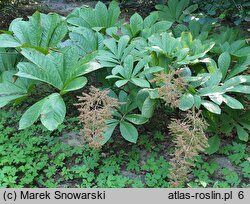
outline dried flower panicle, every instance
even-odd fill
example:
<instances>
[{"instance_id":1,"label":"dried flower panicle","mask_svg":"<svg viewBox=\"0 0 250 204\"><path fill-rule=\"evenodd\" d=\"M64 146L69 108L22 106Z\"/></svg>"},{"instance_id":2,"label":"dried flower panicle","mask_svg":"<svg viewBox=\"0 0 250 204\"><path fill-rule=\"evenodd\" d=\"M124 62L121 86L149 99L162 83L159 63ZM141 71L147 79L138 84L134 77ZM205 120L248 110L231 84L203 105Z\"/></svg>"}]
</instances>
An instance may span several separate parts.
<instances>
[{"instance_id":1,"label":"dried flower panicle","mask_svg":"<svg viewBox=\"0 0 250 204\"><path fill-rule=\"evenodd\" d=\"M155 82L157 86L160 86L157 89L160 96L165 102L167 106L169 106L173 108L175 108L179 106L179 100L182 95L182 90L184 90L186 85L186 83L183 78L183 77L180 76L180 70L171 70L170 73L166 74L164 72L158 73L160 74L155 74L155 78L151 81L154 82Z\"/></svg>"},{"instance_id":2,"label":"dried flower panicle","mask_svg":"<svg viewBox=\"0 0 250 204\"><path fill-rule=\"evenodd\" d=\"M170 123L169 127L171 135L174 137L175 149L175 153L172 155L174 156L170 163L172 167L170 170L170 174L169 177L171 181L172 186L177 187L184 183L186 181L188 172L190 171L190 168L193 164L193 162L201 151L203 151L208 146L208 142L204 132L207 127L207 124L204 119L200 117L200 112L197 114L193 108L193 111L189 111L186 116L185 120L174 120Z\"/></svg>"},{"instance_id":3,"label":"dried flower panicle","mask_svg":"<svg viewBox=\"0 0 250 204\"><path fill-rule=\"evenodd\" d=\"M90 146L97 148L101 147L104 138L103 136L105 132L107 126L106 121L112 119L113 110L119 107L119 102L114 98L108 96L109 90L104 90L102 91L92 86L89 94L82 93L83 96L78 96L79 103L75 104L77 106L80 113L79 117L80 119L80 123L84 123L84 127L81 131L86 139Z\"/></svg>"}]
</instances>

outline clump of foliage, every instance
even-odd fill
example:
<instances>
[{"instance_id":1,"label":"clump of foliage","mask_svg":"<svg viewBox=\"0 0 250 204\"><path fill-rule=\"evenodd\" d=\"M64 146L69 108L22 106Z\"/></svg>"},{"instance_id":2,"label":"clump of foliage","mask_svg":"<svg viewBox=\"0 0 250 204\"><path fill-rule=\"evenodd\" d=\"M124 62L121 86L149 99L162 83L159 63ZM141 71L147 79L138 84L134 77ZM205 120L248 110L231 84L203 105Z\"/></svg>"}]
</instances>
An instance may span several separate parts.
<instances>
[{"instance_id":1,"label":"clump of foliage","mask_svg":"<svg viewBox=\"0 0 250 204\"><path fill-rule=\"evenodd\" d=\"M138 188L147 187L167 187L168 183L166 180L168 173L169 163L162 156L158 156L162 151L162 149L156 149L152 147L163 142L157 137L151 139L146 135L139 139L140 146L133 146L116 141L115 143L107 145L102 151L88 147L88 145L80 146L72 142L73 138L68 135L68 131L77 131L81 125L78 125L79 119L72 117L66 117L66 124L60 126L57 131L52 132L48 131L40 124L18 132L18 127L15 125L21 116L21 112L16 108L4 109L0 111L0 129L1 133L0 138L0 187L25 188L40 188L44 187L48 188L63 187L87 188L94 187L105 188L134 187ZM145 158L141 166L141 158L140 154L149 143L148 154L149 158ZM126 152L122 149L126 145Z\"/></svg>"},{"instance_id":2,"label":"clump of foliage","mask_svg":"<svg viewBox=\"0 0 250 204\"><path fill-rule=\"evenodd\" d=\"M184 18L187 14L190 14L195 11L198 7L198 6L199 5L195 4L190 5L190 1L188 0L169 0L167 4L168 5L158 5L157 4L156 9L159 10L159 15L161 19L165 19L170 21L173 22L182 22Z\"/></svg>"},{"instance_id":3,"label":"clump of foliage","mask_svg":"<svg viewBox=\"0 0 250 204\"><path fill-rule=\"evenodd\" d=\"M238 25L243 22L249 22L250 13L249 10L250 5L248 1L246 0L236 0L238 1L232 0L210 0L205 2L200 0L193 0L193 3L197 3L199 7L199 9L209 16L214 17L218 17L221 19L225 19L229 18L229 20L231 20L237 25Z\"/></svg>"}]
</instances>

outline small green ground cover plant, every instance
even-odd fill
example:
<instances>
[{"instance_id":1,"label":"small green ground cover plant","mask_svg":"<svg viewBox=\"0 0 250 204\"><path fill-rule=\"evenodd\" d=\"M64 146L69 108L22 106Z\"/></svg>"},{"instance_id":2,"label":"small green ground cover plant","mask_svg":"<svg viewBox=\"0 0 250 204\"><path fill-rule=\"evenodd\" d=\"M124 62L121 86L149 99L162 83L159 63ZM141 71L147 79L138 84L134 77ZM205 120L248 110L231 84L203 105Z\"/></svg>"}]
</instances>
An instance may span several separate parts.
<instances>
[{"instance_id":1,"label":"small green ground cover plant","mask_svg":"<svg viewBox=\"0 0 250 204\"><path fill-rule=\"evenodd\" d=\"M46 14L35 12L28 20L16 19L10 24L8 31L3 31L0 35L0 107L6 110L12 103L22 111L16 131L16 120L11 124L4 124L17 140L22 134L30 137L29 131L42 134L41 141L35 141L30 151L36 151L36 144L46 142L50 139L59 146L64 145L53 139L68 125L67 118L72 109L78 108L78 113L74 112L72 119L79 115L80 126L76 130L85 140L84 147L74 148L82 154L98 154L98 162L101 151L112 141L119 143L120 138L148 149L152 149L141 134L141 130L155 120L157 110L161 110L166 121L165 126L173 147L169 150L165 149L167 155L172 154L167 162L165 157L157 154L158 148L143 165L138 166L138 156L131 154L132 160L128 162L127 170L137 172L142 171L146 172L143 181L136 179L136 184L122 174L123 157L111 156L101 164L97 163L77 165L69 169L63 160L77 155L57 152L52 164L47 166L49 155L41 153L41 161L30 177L22 181L16 175L17 171L26 171L25 166L6 168L8 163L3 163L3 179L10 171L9 181L14 185L18 182L21 186L34 185L34 181L43 186L50 180L36 177L43 168L44 178L51 178L58 175L58 169L62 168L65 180L83 179L80 185L88 187L100 186L115 187L137 186L144 187L178 187L185 186L187 182L187 175L193 170L201 152L211 155L219 151L222 138L231 135L240 145L249 144L249 108L250 78L249 74L250 50L245 33L240 30L221 26L219 23L206 23L199 15L194 13L198 6L187 1L171 0L165 5L157 5L156 10L144 18L138 13L133 14L127 23L120 19L120 9L118 3L113 1L107 6L99 1L94 8L86 7L77 8L65 18L55 13ZM200 185L205 186L213 184L209 180L209 174L216 169L213 163L196 167L203 172L204 167L204 180L200 181L200 174L193 172L199 181L188 184L192 186ZM242 183L237 173L224 169L225 182L230 186L237 186ZM247 178L249 160L244 156L239 162ZM92 86L85 89L83 93L79 93L89 82ZM78 96L79 102L69 100ZM19 144L26 152L27 145ZM96 179L96 168L100 172ZM9 137L8 132L2 137ZM158 134L153 138L162 137ZM59 185L60 180L53 185ZM24 112L23 107L28 107ZM238 117L239 111L242 117ZM39 119L43 127L38 123Z\"/></svg>"},{"instance_id":2,"label":"small green ground cover plant","mask_svg":"<svg viewBox=\"0 0 250 204\"><path fill-rule=\"evenodd\" d=\"M173 148L166 141L166 136L158 131L154 130L148 135L142 134L138 141L138 144L133 144L125 143L122 139L110 141L102 150L90 148L86 143L81 147L81 143L73 141L74 137L68 137L68 133L73 132L76 134L80 127L78 118L70 117L66 117L65 123L59 126L58 130L53 132L48 131L41 125L35 125L30 128L18 132L18 127L15 125L21 116L21 111L15 108L1 110L0 128L1 134L0 151L0 187L21 188L27 187L32 188L39 188L44 187L49 188L60 187L67 188L78 187L87 188L94 187L121 188L125 187L140 188L155 188L170 187L168 178L169 170L171 166L168 160L169 156L164 152L172 152ZM199 156L189 176L193 178L183 187L249 187L249 178L250 174L249 155L246 144L239 142L225 144L217 154L231 161L237 169L233 170L229 170L225 168L218 174L219 165L205 155ZM221 175L219 180L215 175Z\"/></svg>"}]
</instances>

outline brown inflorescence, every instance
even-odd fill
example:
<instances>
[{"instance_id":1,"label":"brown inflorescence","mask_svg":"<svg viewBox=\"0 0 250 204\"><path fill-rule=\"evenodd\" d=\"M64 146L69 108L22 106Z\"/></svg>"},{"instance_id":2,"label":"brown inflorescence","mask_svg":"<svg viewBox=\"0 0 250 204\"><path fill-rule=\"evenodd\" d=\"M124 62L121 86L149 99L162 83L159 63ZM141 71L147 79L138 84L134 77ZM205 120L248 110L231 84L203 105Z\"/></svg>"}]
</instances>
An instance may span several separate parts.
<instances>
[{"instance_id":1,"label":"brown inflorescence","mask_svg":"<svg viewBox=\"0 0 250 204\"><path fill-rule=\"evenodd\" d=\"M79 103L75 104L77 106L80 113L79 118L81 123L83 123L84 127L81 131L89 145L95 148L100 148L104 139L104 135L107 126L106 122L112 118L112 114L114 110L119 107L119 102L114 98L108 96L110 90L100 90L92 86L89 94L83 93L82 92L82 96L78 96Z\"/></svg>"},{"instance_id":2,"label":"brown inflorescence","mask_svg":"<svg viewBox=\"0 0 250 204\"><path fill-rule=\"evenodd\" d=\"M185 89L186 83L182 77L180 77L179 72L179 70L171 70L170 73L165 74L167 73L162 72L158 74L155 74L155 78L151 81L154 82L155 82L157 86L160 86L157 89L159 96L165 101L166 105L171 107L174 108L178 107L179 105L179 100L182 95L183 90Z\"/></svg>"},{"instance_id":3,"label":"brown inflorescence","mask_svg":"<svg viewBox=\"0 0 250 204\"><path fill-rule=\"evenodd\" d=\"M179 187L181 185L187 180L187 176L193 164L199 153L199 152L203 151L208 146L208 142L204 132L207 127L207 124L204 119L200 116L200 112L198 113L195 112L194 107L193 110L188 112L185 119L181 120L177 120L175 119L170 123L169 128L171 134L174 138L175 147L175 151L172 158L170 163L172 167L170 170L170 174L169 177L171 181L171 185L175 187Z\"/></svg>"}]
</instances>

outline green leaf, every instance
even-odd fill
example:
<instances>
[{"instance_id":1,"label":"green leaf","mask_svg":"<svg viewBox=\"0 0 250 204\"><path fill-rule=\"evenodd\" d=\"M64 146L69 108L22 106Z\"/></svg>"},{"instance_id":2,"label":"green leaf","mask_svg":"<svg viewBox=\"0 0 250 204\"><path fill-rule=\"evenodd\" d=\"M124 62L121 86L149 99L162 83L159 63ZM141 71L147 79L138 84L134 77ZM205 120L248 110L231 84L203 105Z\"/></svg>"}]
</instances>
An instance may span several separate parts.
<instances>
[{"instance_id":1,"label":"green leaf","mask_svg":"<svg viewBox=\"0 0 250 204\"><path fill-rule=\"evenodd\" d=\"M209 111L216 114L221 114L221 110L219 106L216 104L212 102L203 100L201 104Z\"/></svg>"},{"instance_id":2,"label":"green leaf","mask_svg":"<svg viewBox=\"0 0 250 204\"><path fill-rule=\"evenodd\" d=\"M54 93L32 105L23 115L19 123L19 129L24 129L30 126L36 122L39 117L40 116L42 124L49 130L52 131L56 129L63 122L66 112L66 107L64 102L60 95L58 93Z\"/></svg>"},{"instance_id":3,"label":"green leaf","mask_svg":"<svg viewBox=\"0 0 250 204\"><path fill-rule=\"evenodd\" d=\"M156 99L160 98L158 91L159 90L153 89L148 89L149 97L152 99Z\"/></svg>"},{"instance_id":4,"label":"green leaf","mask_svg":"<svg viewBox=\"0 0 250 204\"><path fill-rule=\"evenodd\" d=\"M235 99L230 96L224 94L223 96L224 100L223 100L230 108L235 109L243 109L244 107L239 101Z\"/></svg>"},{"instance_id":5,"label":"green leaf","mask_svg":"<svg viewBox=\"0 0 250 204\"><path fill-rule=\"evenodd\" d=\"M150 56L147 56L145 57L138 62L134 69L132 73L132 77L135 77L146 65L150 62L151 58Z\"/></svg>"},{"instance_id":6,"label":"green leaf","mask_svg":"<svg viewBox=\"0 0 250 204\"><path fill-rule=\"evenodd\" d=\"M227 91L223 88L225 87L217 86L210 86L208 87L207 87L199 89L199 95L202 96L207 96L216 95L220 95L226 92Z\"/></svg>"},{"instance_id":7,"label":"green leaf","mask_svg":"<svg viewBox=\"0 0 250 204\"><path fill-rule=\"evenodd\" d=\"M218 70L216 62L212 59L209 58L207 63L206 63L208 71L210 72L208 73L212 73L216 72L217 68Z\"/></svg>"},{"instance_id":8,"label":"green leaf","mask_svg":"<svg viewBox=\"0 0 250 204\"><path fill-rule=\"evenodd\" d=\"M104 145L111 137L115 129L119 122L120 121L116 121L116 122L111 123L107 125L106 130L103 136L104 136L104 141L103 139L102 145Z\"/></svg>"},{"instance_id":9,"label":"green leaf","mask_svg":"<svg viewBox=\"0 0 250 204\"><path fill-rule=\"evenodd\" d=\"M197 95L194 95L194 103L195 107L199 109L201 105L201 97Z\"/></svg>"},{"instance_id":10,"label":"green leaf","mask_svg":"<svg viewBox=\"0 0 250 204\"><path fill-rule=\"evenodd\" d=\"M176 16L172 16L170 10L167 6L163 5L156 5L155 8L160 11L158 11L160 19L163 20L167 20L173 22L176 20L175 17Z\"/></svg>"},{"instance_id":11,"label":"green leaf","mask_svg":"<svg viewBox=\"0 0 250 204\"><path fill-rule=\"evenodd\" d=\"M212 101L218 105L221 105L224 100L224 98L221 94L217 94L215 95L210 95L209 97Z\"/></svg>"},{"instance_id":12,"label":"green leaf","mask_svg":"<svg viewBox=\"0 0 250 204\"><path fill-rule=\"evenodd\" d=\"M233 54L238 57L242 57L247 56L250 52L250 46L242 48L234 53Z\"/></svg>"},{"instance_id":13,"label":"green leaf","mask_svg":"<svg viewBox=\"0 0 250 204\"><path fill-rule=\"evenodd\" d=\"M15 38L10 35L6 34L2 34L1 36L0 34L0 47L9 47L9 48L13 47L13 48L21 46L21 45Z\"/></svg>"},{"instance_id":14,"label":"green leaf","mask_svg":"<svg viewBox=\"0 0 250 204\"><path fill-rule=\"evenodd\" d=\"M150 99L150 97L147 97L143 104L142 109L142 116L146 117L147 118L153 117L152 116L154 112L155 105L155 103L156 105L155 100Z\"/></svg>"},{"instance_id":15,"label":"green leaf","mask_svg":"<svg viewBox=\"0 0 250 204\"><path fill-rule=\"evenodd\" d=\"M197 11L198 5L199 4L194 4L190 6L185 10L182 12L185 14L189 14L195 11L196 9Z\"/></svg>"},{"instance_id":16,"label":"green leaf","mask_svg":"<svg viewBox=\"0 0 250 204\"><path fill-rule=\"evenodd\" d=\"M31 16L30 16L28 21L20 20L14 20L11 24L11 31L13 32L13 36L4 34L0 36L0 47L32 47L40 51L47 50L51 47L54 48L60 43L67 33L67 25L63 18L57 14L53 13L49 14L44 14L36 12Z\"/></svg>"},{"instance_id":17,"label":"green leaf","mask_svg":"<svg viewBox=\"0 0 250 204\"><path fill-rule=\"evenodd\" d=\"M115 55L119 54L118 53L116 41L112 38L108 39L107 38L104 42L105 46ZM125 42L124 43L125 39L124 37L120 39L120 45L123 41L124 44Z\"/></svg>"},{"instance_id":18,"label":"green leaf","mask_svg":"<svg viewBox=\"0 0 250 204\"><path fill-rule=\"evenodd\" d=\"M127 122L123 121L120 124L120 131L122 135L123 138L130 142L135 143L137 142L138 137L138 133L136 128L131 124Z\"/></svg>"},{"instance_id":19,"label":"green leaf","mask_svg":"<svg viewBox=\"0 0 250 204\"><path fill-rule=\"evenodd\" d=\"M115 1L113 1L109 4L108 13L107 11L108 15L108 26L111 27L115 26L116 25L119 18L121 12L120 10L119 3Z\"/></svg>"},{"instance_id":20,"label":"green leaf","mask_svg":"<svg viewBox=\"0 0 250 204\"><path fill-rule=\"evenodd\" d=\"M22 95L16 94L14 95L12 95L0 96L0 108L4 107L5 106L12 101L23 97L26 95Z\"/></svg>"},{"instance_id":21,"label":"green leaf","mask_svg":"<svg viewBox=\"0 0 250 204\"><path fill-rule=\"evenodd\" d=\"M180 18L178 17L182 15L180 14L182 14L184 9L189 5L189 0L181 0L177 3L176 8L175 16L178 18Z\"/></svg>"},{"instance_id":22,"label":"green leaf","mask_svg":"<svg viewBox=\"0 0 250 204\"><path fill-rule=\"evenodd\" d=\"M208 153L209 155L213 154L219 150L221 141L219 136L215 135L217 136L210 137L208 140L209 147L205 149L206 153Z\"/></svg>"},{"instance_id":23,"label":"green leaf","mask_svg":"<svg viewBox=\"0 0 250 204\"><path fill-rule=\"evenodd\" d=\"M106 6L103 2L98 2L95 7L94 9L89 7L84 7L78 8L71 12L67 18L67 22L72 25L79 27L84 27L99 31L105 31L109 28L111 27L115 27L118 22L120 14L120 9L118 3L114 1L112 1L109 5L108 10Z\"/></svg>"},{"instance_id":24,"label":"green leaf","mask_svg":"<svg viewBox=\"0 0 250 204\"><path fill-rule=\"evenodd\" d=\"M145 71L141 72L141 74L139 74L139 76L144 75L151 74L162 71L163 69L164 71L164 68L158 66L154 67L149 67L143 70Z\"/></svg>"},{"instance_id":25,"label":"green leaf","mask_svg":"<svg viewBox=\"0 0 250 204\"><path fill-rule=\"evenodd\" d=\"M38 119L41 113L42 108L43 104L44 101L42 100L38 102L31 106L22 116L20 121L19 122L19 130L24 129L34 124Z\"/></svg>"},{"instance_id":26,"label":"green leaf","mask_svg":"<svg viewBox=\"0 0 250 204\"><path fill-rule=\"evenodd\" d=\"M82 58L78 55L77 47L73 46L69 46L60 50L60 52L52 52L47 55L45 55L35 50L27 48L22 50L22 54L31 62L21 62L17 65L19 72L15 75L22 77L36 80L44 82L49 84L64 92L81 88L86 82L86 78L77 78L83 75L98 69L102 67L97 62L91 61L95 55L94 54L86 55ZM67 90L62 90L68 86Z\"/></svg>"},{"instance_id":27,"label":"green leaf","mask_svg":"<svg viewBox=\"0 0 250 204\"><path fill-rule=\"evenodd\" d=\"M145 88L150 88L150 84L147 80L140 78L133 78L132 77L131 82L140 87Z\"/></svg>"},{"instance_id":28,"label":"green leaf","mask_svg":"<svg viewBox=\"0 0 250 204\"><path fill-rule=\"evenodd\" d=\"M230 66L231 60L230 54L227 52L225 52L221 54L218 59L218 65L220 70L222 74L222 80L224 80L227 74L228 70Z\"/></svg>"},{"instance_id":29,"label":"green leaf","mask_svg":"<svg viewBox=\"0 0 250 204\"><path fill-rule=\"evenodd\" d=\"M143 29L143 20L141 16L137 13L136 13L132 15L130 19L130 25L131 31L134 37L135 36Z\"/></svg>"},{"instance_id":30,"label":"green leaf","mask_svg":"<svg viewBox=\"0 0 250 204\"><path fill-rule=\"evenodd\" d=\"M42 81L48 83L61 90L63 86L63 82L60 74L60 70L59 70L57 65L52 62L49 55L46 56L38 52L31 49L25 49L21 52L26 58L32 62L33 63L25 62L20 62L17 67L18 67L19 71L16 75L21 77ZM61 56L58 56L58 59L61 59Z\"/></svg>"},{"instance_id":31,"label":"green leaf","mask_svg":"<svg viewBox=\"0 0 250 204\"><path fill-rule=\"evenodd\" d=\"M142 89L140 90L139 90L135 99L136 103L140 110L142 110L143 104L144 103L146 99L149 95L148 89Z\"/></svg>"},{"instance_id":32,"label":"green leaf","mask_svg":"<svg viewBox=\"0 0 250 204\"><path fill-rule=\"evenodd\" d=\"M205 84L207 87L218 86L221 81L222 77L222 74L220 70L216 70L214 73L210 74L210 78L206 82Z\"/></svg>"},{"instance_id":33,"label":"green leaf","mask_svg":"<svg viewBox=\"0 0 250 204\"><path fill-rule=\"evenodd\" d=\"M19 60L20 59L19 56L18 52L12 51L4 48L0 48L0 83L1 81L1 74L5 71L11 70L15 70L15 67Z\"/></svg>"},{"instance_id":34,"label":"green leaf","mask_svg":"<svg viewBox=\"0 0 250 204\"><path fill-rule=\"evenodd\" d=\"M130 114L126 116L125 119L126 119L130 122L134 124L139 125L146 123L148 120L148 118L141 116L143 115L137 114Z\"/></svg>"},{"instance_id":35,"label":"green leaf","mask_svg":"<svg viewBox=\"0 0 250 204\"><path fill-rule=\"evenodd\" d=\"M182 32L181 35L181 42L183 47L185 48L189 48L191 45L193 41L192 33L190 32Z\"/></svg>"},{"instance_id":36,"label":"green leaf","mask_svg":"<svg viewBox=\"0 0 250 204\"><path fill-rule=\"evenodd\" d=\"M133 68L134 59L132 55L128 55L124 60L124 69L121 71L123 71L122 74L124 78L128 79L130 78L132 74Z\"/></svg>"},{"instance_id":37,"label":"green leaf","mask_svg":"<svg viewBox=\"0 0 250 204\"><path fill-rule=\"evenodd\" d=\"M250 64L250 56L249 56L245 59L243 60L245 61L240 61L235 64L235 65L230 71L227 76L227 79L231 78L237 75L238 74L243 72L248 69L248 68Z\"/></svg>"},{"instance_id":38,"label":"green leaf","mask_svg":"<svg viewBox=\"0 0 250 204\"><path fill-rule=\"evenodd\" d=\"M236 92L241 93L250 94L250 86L243 85L239 85L237 86L233 86L226 89L228 93L229 92Z\"/></svg>"},{"instance_id":39,"label":"green leaf","mask_svg":"<svg viewBox=\"0 0 250 204\"><path fill-rule=\"evenodd\" d=\"M249 136L248 132L243 129L240 125L236 125L237 134L239 139L246 142L249 140Z\"/></svg>"},{"instance_id":40,"label":"green leaf","mask_svg":"<svg viewBox=\"0 0 250 204\"><path fill-rule=\"evenodd\" d=\"M155 24L157 22L158 18L158 14L159 13L155 12L153 13L152 13L145 18L144 21L144 28L149 28Z\"/></svg>"},{"instance_id":41,"label":"green leaf","mask_svg":"<svg viewBox=\"0 0 250 204\"><path fill-rule=\"evenodd\" d=\"M184 94L180 99L179 109L183 111L185 111L191 108L192 108L192 107L194 104L194 98L192 94L188 93L186 94Z\"/></svg>"},{"instance_id":42,"label":"green leaf","mask_svg":"<svg viewBox=\"0 0 250 204\"><path fill-rule=\"evenodd\" d=\"M240 124L246 129L250 131L250 122L243 121L242 123L240 120Z\"/></svg>"},{"instance_id":43,"label":"green leaf","mask_svg":"<svg viewBox=\"0 0 250 204\"><path fill-rule=\"evenodd\" d=\"M128 113L128 106L130 101L129 100L128 94L124 91L122 89L119 93L119 98L118 96L119 100L117 101L121 102L120 109L121 113L125 114L124 115Z\"/></svg>"},{"instance_id":44,"label":"green leaf","mask_svg":"<svg viewBox=\"0 0 250 204\"><path fill-rule=\"evenodd\" d=\"M117 87L121 87L124 86L127 82L128 84L128 80L119 80L118 81L117 80L115 84Z\"/></svg>"},{"instance_id":45,"label":"green leaf","mask_svg":"<svg viewBox=\"0 0 250 204\"><path fill-rule=\"evenodd\" d=\"M123 53L123 52L127 46L129 42L130 39L129 36L122 36L118 42L117 53L117 57L120 58L122 57Z\"/></svg>"},{"instance_id":46,"label":"green leaf","mask_svg":"<svg viewBox=\"0 0 250 204\"><path fill-rule=\"evenodd\" d=\"M87 78L83 76L81 77L76 78L71 81L65 86L61 92L61 94L68 93L66 92L77 90L83 88L87 83Z\"/></svg>"},{"instance_id":47,"label":"green leaf","mask_svg":"<svg viewBox=\"0 0 250 204\"><path fill-rule=\"evenodd\" d=\"M90 73L99 69L103 67L99 64L100 63L93 61L89 61L91 62L84 62L80 64L79 62L78 65L74 68L77 70L75 70L76 72L74 73L74 70L72 70L72 73L77 74L75 75L77 76L81 76L81 75ZM81 60L80 61L81 63ZM78 66L80 67L77 67Z\"/></svg>"},{"instance_id":48,"label":"green leaf","mask_svg":"<svg viewBox=\"0 0 250 204\"><path fill-rule=\"evenodd\" d=\"M12 101L25 97L28 95L28 91L32 84L30 81L23 78L18 78L14 83L13 80L13 76L15 72L7 71L5 71L2 75L2 83L0 83L0 108L4 107L6 105Z\"/></svg>"},{"instance_id":49,"label":"green leaf","mask_svg":"<svg viewBox=\"0 0 250 204\"><path fill-rule=\"evenodd\" d=\"M230 80L225 81L224 85L222 86L226 87L229 87L238 85L244 83L250 83L250 76L246 75L238 75L240 76L235 76L235 77L228 79Z\"/></svg>"},{"instance_id":50,"label":"green leaf","mask_svg":"<svg viewBox=\"0 0 250 204\"><path fill-rule=\"evenodd\" d=\"M88 28L82 27L73 27L75 28L71 28L71 32L69 34L71 40L69 42L73 43L71 44L75 44L79 47L79 51L80 55L84 55L87 53L91 53L97 50L102 50L104 45L103 42L104 38L103 37L100 33L95 32Z\"/></svg>"},{"instance_id":51,"label":"green leaf","mask_svg":"<svg viewBox=\"0 0 250 204\"><path fill-rule=\"evenodd\" d=\"M166 31L170 29L173 23L169 21L162 21L155 23L152 27L151 29L153 35L153 33L158 33Z\"/></svg>"}]
</instances>

